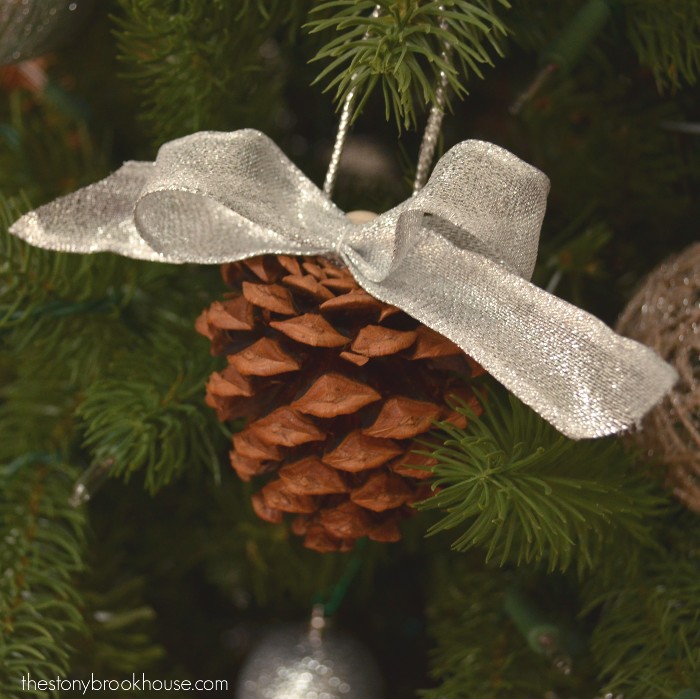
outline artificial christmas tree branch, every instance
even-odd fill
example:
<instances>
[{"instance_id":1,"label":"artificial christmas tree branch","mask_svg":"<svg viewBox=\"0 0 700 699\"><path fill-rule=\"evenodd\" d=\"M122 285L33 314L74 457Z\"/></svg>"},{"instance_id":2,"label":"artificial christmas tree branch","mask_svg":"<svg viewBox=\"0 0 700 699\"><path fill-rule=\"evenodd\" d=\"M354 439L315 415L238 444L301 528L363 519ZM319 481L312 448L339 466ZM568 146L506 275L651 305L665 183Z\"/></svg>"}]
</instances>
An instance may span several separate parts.
<instances>
[{"instance_id":1,"label":"artificial christmas tree branch","mask_svg":"<svg viewBox=\"0 0 700 699\"><path fill-rule=\"evenodd\" d=\"M329 60L344 58L327 80L351 76L353 56L361 57L368 80L385 87L391 121L399 104L406 113L421 114L441 64L429 62L442 48L437 9L444 4L457 24L476 18L470 8L486 10L469 32L447 31L460 52L496 57L492 37L505 55L485 77L469 83L471 97L465 110L453 99L454 117L445 120L446 147L467 137L483 138L504 146L544 171L554 182L542 238L544 254L534 277L542 288L556 275L556 292L612 322L635 283L670 250L680 250L696 238L700 140L658 126L668 121L695 121L698 90L687 87L697 73L697 31L693 0L623 0L625 26L609 22L569 76L552 79L516 120L507 114L507 106L537 72L538 54L558 36L585 0L523 0L505 13L503 3L384 2L386 64L363 52L358 40L331 49L339 54L306 66L337 37L334 14L349 12L342 34L365 22L373 4L327 2L320 14L307 14L315 1L108 0L81 39L43 64L49 83L59 85L69 98L84 99L86 124L61 113L39 86L32 92L0 79L0 187L7 202L21 203L22 192L36 205L101 177L126 159L153 156L138 127L145 116L153 141L159 143L198 128L271 128L293 161L319 183L336 126L329 103L308 86ZM31 519L31 498L17 484L35 482L43 468L36 450L69 455L71 463L90 464L94 453L117 454L119 475L133 474L128 486L112 478L86 508L96 532L83 558L96 568L69 587L84 601L89 630L59 635L50 650L67 669L82 677L92 666L103 673L137 671L163 649L163 675L233 676L251 637L268 623L305 615L318 589L330 589L341 579L349 558L331 553L327 558L302 549L288 529L257 521L250 505L251 489L223 469L220 487L210 475L212 462L227 463L227 446L204 403L205 343L190 329L198 312L222 292L216 269L118 260L114 255L74 256L33 250L9 237L0 240L0 460L14 467L14 484L2 493L22 521ZM454 512L425 511L405 523L402 543L370 546L337 620L371 642L388 680L390 699L413 698L419 686L429 698L601 697L604 686L637 698L674 699L685 686L697 688L697 525L689 515L654 505L663 491L645 485L646 459L622 456L615 463L615 449L557 441L528 421L520 434L512 411L502 418L505 443L489 422L483 443L437 446L459 464L451 466L444 493L454 486L463 497L450 505ZM396 129L382 120L384 90L366 91L364 119L355 125L339 172L337 195L345 207L384 210L409 194L408 175L403 189L391 153L418 151L409 133L400 147L392 144ZM583 638L568 678L557 675L549 659L532 651L503 604L513 587L563 629L573 620ZM444 516L461 513L483 493L486 506L453 530L424 539L427 527ZM451 538L480 522L483 544L466 553L447 552ZM505 535L494 544L493 566L482 561L500 529L514 531L510 556L501 567L498 555L505 551ZM60 551L48 548L40 572L62 569ZM109 31L116 31L125 68L119 80ZM62 531L61 507L46 512L46 526ZM42 591L38 582L22 600L26 613L38 614L31 591ZM435 648L432 680L423 675L430 644ZM401 26L409 32L406 57L395 39ZM304 21L329 20L323 31L308 33ZM372 145L353 161L353 148L370 138ZM533 537L530 544L513 523L523 521ZM141 477L159 491L156 499L144 492ZM568 572L546 574L553 559ZM33 672L31 642L22 665ZM655 75L674 89L657 93ZM0 604L17 599L3 587ZM418 7L417 22L400 12ZM428 607L431 641L423 634ZM468 76L451 74L464 87Z\"/></svg>"},{"instance_id":2,"label":"artificial christmas tree branch","mask_svg":"<svg viewBox=\"0 0 700 699\"><path fill-rule=\"evenodd\" d=\"M0 536L3 542L0 552L0 569L4 572L0 579L0 686L8 699L20 697L18 678L30 672L36 679L49 679L68 670L70 653L66 640L73 634L85 631L85 624L81 611L81 596L74 586L76 576L84 567L86 518L82 512L74 510L68 503L68 496L77 470L67 466L57 457L47 458L16 468L7 463L0 469Z\"/></svg>"},{"instance_id":3,"label":"artificial christmas tree branch","mask_svg":"<svg viewBox=\"0 0 700 699\"><path fill-rule=\"evenodd\" d=\"M110 367L109 376L90 384L77 413L84 423L85 445L97 462L108 460L114 463L112 473L128 479L137 471L143 470L145 487L153 493L187 471L203 467L218 477L218 455L222 434L215 422L200 410L202 386L212 367L211 359L199 354L195 362L188 347L196 339L184 333L173 343L172 331L156 333L120 356Z\"/></svg>"},{"instance_id":4,"label":"artificial christmas tree branch","mask_svg":"<svg viewBox=\"0 0 700 699\"><path fill-rule=\"evenodd\" d=\"M674 698L682 687L697 687L700 680L700 632L697 600L700 593L700 566L697 561L700 550L700 520L696 515L669 507L663 518L655 522L655 537L661 546L643 551L630 566L630 553L621 552L614 561L611 556L600 575L588 575L581 589L582 614L597 620L590 636L590 649L606 691L623 694L634 699Z\"/></svg>"},{"instance_id":5,"label":"artificial christmas tree branch","mask_svg":"<svg viewBox=\"0 0 700 699\"><path fill-rule=\"evenodd\" d=\"M42 318L57 318L89 312L116 309L120 300L114 288L124 280L119 278L124 267L115 258L107 257L89 262L70 255L44 255L39 251L23 245L3 232L0 236L0 268L3 272L3 284L0 290L0 331L23 330L33 333L37 330L36 326L28 327L28 320L38 321ZM13 217L19 208L9 201L0 199L1 214L3 218Z\"/></svg>"},{"instance_id":6,"label":"artificial christmas tree branch","mask_svg":"<svg viewBox=\"0 0 700 699\"><path fill-rule=\"evenodd\" d=\"M574 588L558 575L503 569L495 576L493 566L486 566L473 554L440 558L433 567L432 596L428 609L429 629L436 643L431 656L431 673L436 685L418 693L425 699L469 699L475 696L485 699L501 699L572 696L588 699L599 696L600 684L596 677L596 670L585 643L586 624L575 619L570 610ZM540 627L550 634L556 634L559 651L570 654L568 672L541 648L535 652L532 647L542 640L536 637L529 639L523 636L522 619L515 619L509 604L514 592L526 608L525 615L547 621Z\"/></svg>"},{"instance_id":7,"label":"artificial christmas tree branch","mask_svg":"<svg viewBox=\"0 0 700 699\"><path fill-rule=\"evenodd\" d=\"M147 584L145 577L136 575L131 570L126 556L101 544L97 547L92 547L89 569L78 581L84 602L83 614L86 624L82 634L75 634L71 639L71 644L74 649L71 666L72 673L77 677L88 679L93 675L99 676L116 672L128 676L135 672L152 670L165 655L165 648L154 638L157 628L157 612L145 601Z\"/></svg>"},{"instance_id":8,"label":"artificial christmas tree branch","mask_svg":"<svg viewBox=\"0 0 700 699\"><path fill-rule=\"evenodd\" d=\"M684 84L694 84L700 74L700 18L697 5L693 0L680 0L674 3L672 12L667 12L662 4L647 0L624 0L628 37L636 51L641 64L652 69L659 90L671 89L676 91Z\"/></svg>"},{"instance_id":9,"label":"artificial christmas tree branch","mask_svg":"<svg viewBox=\"0 0 700 699\"><path fill-rule=\"evenodd\" d=\"M224 129L251 125L246 115L257 104L256 112L271 115L270 104L280 102L282 62L274 58L274 50L267 50L268 60L261 64L261 54L267 53L262 47L274 38L277 31L288 27L292 37L311 4L308 0L285 2L248 1L244 4L203 0L181 3L164 0L119 0L120 12L115 14L116 32L121 59L126 64L129 77L141 94L144 111L142 117L149 126L158 144L175 137L205 129ZM258 120L257 127L266 125Z\"/></svg>"},{"instance_id":10,"label":"artificial christmas tree branch","mask_svg":"<svg viewBox=\"0 0 700 699\"><path fill-rule=\"evenodd\" d=\"M580 573L600 566L605 541L625 534L638 546L650 546L654 540L648 522L659 516L664 499L654 493L648 480L634 476L635 462L617 443L604 440L576 442L565 438L532 411L511 396L507 401L495 398L484 401L484 415L478 418L469 407L456 407L469 420L465 429L446 423L439 424L443 432L433 433L433 440L445 445L423 452L437 462L432 468L435 496L417 505L418 509L437 509L448 513L429 530L430 535L457 528L466 529L453 544L454 549L464 551L477 546L487 550L486 561L493 559L501 564L542 564L550 571L574 568Z\"/></svg>"},{"instance_id":11,"label":"artificial christmas tree branch","mask_svg":"<svg viewBox=\"0 0 700 699\"><path fill-rule=\"evenodd\" d=\"M506 33L505 27L495 12L496 3L509 8L506 0L470 2L459 0L422 3L412 0L397 2L385 0L376 4L381 8L380 16L374 17L371 13L376 3L370 1L331 0L314 8L314 12L331 16L312 20L309 25L311 32L327 32L333 28L335 34L316 55L314 60L332 59L319 74L315 81L330 79L326 90L335 89L335 101L342 104L351 90L357 94L358 106L352 119L358 115L378 81L382 86L387 121L393 116L399 128L415 125L417 112L421 105L434 104L441 101L439 87L443 74L455 95L463 97L466 93L465 80L471 73L483 78L481 65L492 65L491 52L502 55L502 38ZM453 53L444 54L444 45L453 46Z\"/></svg>"}]
</instances>

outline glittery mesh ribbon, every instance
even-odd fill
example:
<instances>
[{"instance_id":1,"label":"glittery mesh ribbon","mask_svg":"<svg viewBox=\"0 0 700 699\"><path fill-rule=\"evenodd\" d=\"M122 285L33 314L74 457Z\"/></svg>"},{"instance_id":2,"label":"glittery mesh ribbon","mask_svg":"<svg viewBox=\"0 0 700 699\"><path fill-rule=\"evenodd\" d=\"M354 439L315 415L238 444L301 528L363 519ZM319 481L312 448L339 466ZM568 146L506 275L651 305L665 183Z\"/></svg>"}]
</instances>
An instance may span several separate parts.
<instances>
[{"instance_id":1,"label":"glittery mesh ribbon","mask_svg":"<svg viewBox=\"0 0 700 699\"><path fill-rule=\"evenodd\" d=\"M395 305L459 345L487 371L563 433L574 438L597 437L623 430L636 422L674 384L676 372L648 348L614 333L598 319L530 284L549 183L542 173L496 145L470 140L453 147L438 163L428 183L418 194L366 224L354 224L264 135L251 129L231 133L202 132L163 145L154 163L129 162L108 178L26 214L12 226L11 232L37 246L72 252L111 251L134 258L168 262L223 263L264 254L333 254L340 257L363 288L384 302Z\"/></svg>"}]
</instances>

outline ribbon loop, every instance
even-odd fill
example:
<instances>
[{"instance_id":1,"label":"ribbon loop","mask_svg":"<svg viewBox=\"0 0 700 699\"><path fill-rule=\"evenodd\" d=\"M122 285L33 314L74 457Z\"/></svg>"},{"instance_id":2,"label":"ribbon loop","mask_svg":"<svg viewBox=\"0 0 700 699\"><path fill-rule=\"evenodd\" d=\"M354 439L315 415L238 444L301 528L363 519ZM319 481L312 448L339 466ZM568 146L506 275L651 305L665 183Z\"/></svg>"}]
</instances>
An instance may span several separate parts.
<instances>
[{"instance_id":1,"label":"ribbon loop","mask_svg":"<svg viewBox=\"0 0 700 699\"><path fill-rule=\"evenodd\" d=\"M550 181L542 172L524 162L508 151L493 144L472 140L456 145L437 163L427 184L415 197L415 205L424 211L448 220L457 228L480 240L483 245L493 250L503 263L524 278L530 279L535 266L541 224L544 216Z\"/></svg>"},{"instance_id":2,"label":"ribbon loop","mask_svg":"<svg viewBox=\"0 0 700 699\"><path fill-rule=\"evenodd\" d=\"M561 431L574 438L603 436L632 426L673 385L676 372L648 348L617 335L599 320L530 284L549 184L545 175L496 145L470 140L453 147L437 164L428 183L418 194L366 224L355 225L264 135L251 129L230 133L202 132L163 145L154 163L128 163L104 180L26 214L11 227L11 232L40 247L73 252L111 251L134 258L170 262L222 263L264 254L338 254L362 287L454 341L497 379Z\"/></svg>"}]
</instances>

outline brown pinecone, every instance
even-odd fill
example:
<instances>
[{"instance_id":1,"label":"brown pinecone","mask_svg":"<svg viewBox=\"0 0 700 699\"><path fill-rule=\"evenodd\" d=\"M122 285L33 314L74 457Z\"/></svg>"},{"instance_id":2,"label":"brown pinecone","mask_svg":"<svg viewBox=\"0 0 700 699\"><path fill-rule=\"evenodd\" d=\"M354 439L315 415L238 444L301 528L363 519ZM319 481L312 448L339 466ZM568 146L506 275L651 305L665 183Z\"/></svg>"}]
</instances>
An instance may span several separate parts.
<instances>
[{"instance_id":1,"label":"brown pinecone","mask_svg":"<svg viewBox=\"0 0 700 699\"><path fill-rule=\"evenodd\" d=\"M286 512L295 514L291 530L305 538L305 546L320 551L349 550L359 536L386 542L400 539L398 521L412 511L407 506L429 495L423 480L430 476L431 459L411 453L426 447L418 442L439 418L464 425L466 419L447 405L451 396L480 408L465 380L483 371L454 344L394 307L379 301L360 288L348 271L321 257L264 256L222 266L223 279L237 291L214 303L197 319L197 330L212 341L212 353L227 355L228 367L212 375L207 387L207 403L215 408L221 421L247 416L247 425L233 437L232 466L244 481L267 474L267 484L252 498L255 511L262 519L279 524Z\"/></svg>"}]
</instances>

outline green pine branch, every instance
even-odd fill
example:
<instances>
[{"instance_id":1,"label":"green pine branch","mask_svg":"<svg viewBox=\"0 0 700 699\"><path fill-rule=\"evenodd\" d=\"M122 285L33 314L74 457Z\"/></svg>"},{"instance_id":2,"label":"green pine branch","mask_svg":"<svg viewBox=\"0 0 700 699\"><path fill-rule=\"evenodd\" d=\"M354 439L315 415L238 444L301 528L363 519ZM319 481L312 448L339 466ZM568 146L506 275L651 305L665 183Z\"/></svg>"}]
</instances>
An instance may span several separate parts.
<instances>
[{"instance_id":1,"label":"green pine branch","mask_svg":"<svg viewBox=\"0 0 700 699\"><path fill-rule=\"evenodd\" d=\"M204 406L205 382L215 365L207 352L205 342L191 330L183 331L171 327L168 332L155 332L119 357L110 367L109 375L90 384L77 413L84 425L85 445L95 463L112 463L112 475L121 476L128 480L136 471L142 471L146 487L152 494L186 471L208 468L217 476L219 465L219 452L224 434L212 411Z\"/></svg>"},{"instance_id":2,"label":"green pine branch","mask_svg":"<svg viewBox=\"0 0 700 699\"><path fill-rule=\"evenodd\" d=\"M87 633L73 642L78 651L71 665L71 676L89 678L93 672L96 676L105 677L116 674L125 676L151 669L165 654L164 648L153 639L156 614L153 608L144 601L144 578L127 575L116 567L116 557L109 561L98 555L99 565L93 565L88 579L82 583L86 609L85 613ZM98 542L98 546L103 547L105 542Z\"/></svg>"},{"instance_id":3,"label":"green pine branch","mask_svg":"<svg viewBox=\"0 0 700 699\"><path fill-rule=\"evenodd\" d=\"M9 225L30 207L28 201L0 196L0 340L7 349L16 353L26 376L52 378L60 365L62 377L69 378L75 387L86 386L105 373L115 356L134 347L146 332L158 327L167 334L170 328L189 329L198 313L210 299L210 288L218 288L219 283L215 268L191 267L137 261L109 253L84 255L51 251L32 246L8 233Z\"/></svg>"},{"instance_id":4,"label":"green pine branch","mask_svg":"<svg viewBox=\"0 0 700 699\"><path fill-rule=\"evenodd\" d=\"M202 0L193 0L185 3L178 0L118 0L122 12L115 17L116 33L120 56L126 68L125 76L140 93L143 109L142 118L150 127L158 144L194 132L204 130L228 130L249 126L265 130L274 125L274 110L269 107L280 100L281 79L285 68L284 62L260 58L264 54L272 56L275 51L260 51L266 41L271 40L280 28L298 26L311 0L284 2L277 0L248 0L244 3ZM248 120L251 113L257 113L261 118L256 124Z\"/></svg>"},{"instance_id":5,"label":"green pine branch","mask_svg":"<svg viewBox=\"0 0 700 699\"><path fill-rule=\"evenodd\" d=\"M4 197L15 197L21 194L33 201L42 202L90 183L105 175L108 169L108 141L103 137L97 138L91 133L83 119L70 114L65 114L60 105L19 89L10 91L9 98L0 105L0 191Z\"/></svg>"},{"instance_id":6,"label":"green pine branch","mask_svg":"<svg viewBox=\"0 0 700 699\"><path fill-rule=\"evenodd\" d=\"M590 697L597 695L598 684L585 651L577 647L576 632L568 628L572 620L560 617L571 614L571 592L557 588L561 581L526 573L524 578L518 576L518 572L499 570L484 565L472 555L452 556L439 559L434 567L431 598L428 607L428 629L436 644L431 652L431 676L436 686L419 692L422 699L527 699L538 699L545 696ZM547 615L553 627L560 629L562 645L577 649L572 661L573 671L568 677L557 670L551 658L534 651L506 612L506 597L513 586L525 586L529 595L548 604Z\"/></svg>"},{"instance_id":7,"label":"green pine branch","mask_svg":"<svg viewBox=\"0 0 700 699\"><path fill-rule=\"evenodd\" d=\"M624 695L626 699L673 699L683 688L700 688L700 528L700 522L694 513L677 513L660 534L664 549L645 556L638 570L632 576L618 569L618 575L591 576L582 588L587 611L598 619L591 637L591 649L607 692Z\"/></svg>"},{"instance_id":8,"label":"green pine branch","mask_svg":"<svg viewBox=\"0 0 700 699\"><path fill-rule=\"evenodd\" d=\"M71 652L68 642L69 635L84 632L85 624L81 611L82 600L75 586L75 577L83 568L86 523L84 513L71 507L68 502L77 470L49 457L22 464L7 464L0 468L0 534L3 544L0 549L0 686L4 689L2 696L12 699L47 695L41 692L21 692L21 677L31 672L32 679L51 679L67 673Z\"/></svg>"},{"instance_id":9,"label":"green pine branch","mask_svg":"<svg viewBox=\"0 0 700 699\"><path fill-rule=\"evenodd\" d=\"M241 20L252 17L257 13L261 27L280 22L293 28L298 28L302 24L311 5L311 0L242 0L237 17ZM220 5L225 4L219 0Z\"/></svg>"},{"instance_id":10,"label":"green pine branch","mask_svg":"<svg viewBox=\"0 0 700 699\"><path fill-rule=\"evenodd\" d=\"M0 353L0 462L11 461L36 453L59 451L65 453L74 429L72 416L76 402L76 387L71 383L70 378L56 371L40 376L25 373L13 353Z\"/></svg>"},{"instance_id":11,"label":"green pine branch","mask_svg":"<svg viewBox=\"0 0 700 699\"><path fill-rule=\"evenodd\" d=\"M550 200L542 232L539 273L550 254L558 249L566 266L578 258L597 277L579 284L567 269L556 293L612 323L645 274L674 249L679 250L696 239L693 194L698 186L700 139L686 139L661 127L664 122L692 121L693 90L687 90L685 98L672 101L659 98L653 85L612 79L610 66L586 60L573 76L553 81L542 95L542 102L527 109L520 116L520 127L527 136L530 162L534 162L557 183L556 194ZM537 284L547 285L551 280L551 273L537 276ZM582 234L581 245L573 243L574 237ZM666 230L673 239L658 234ZM612 234L606 242L605 228Z\"/></svg>"},{"instance_id":12,"label":"green pine branch","mask_svg":"<svg viewBox=\"0 0 700 699\"><path fill-rule=\"evenodd\" d=\"M31 320L33 326L38 319L55 318L92 311L107 311L119 304L120 294L115 285L123 279L123 260L117 256L108 254L94 255L80 255L50 251L32 246L9 233L9 225L32 207L25 197L10 198L0 195L0 290L0 331L15 328Z\"/></svg>"},{"instance_id":13,"label":"green pine branch","mask_svg":"<svg viewBox=\"0 0 700 699\"><path fill-rule=\"evenodd\" d=\"M656 532L666 550L646 549L635 570L630 568L621 552L609 551L606 569L588 571L584 577L547 575L524 569L498 571L474 558L475 554L438 558L434 570L433 592L428 609L429 627L436 644L432 653L431 674L438 686L421 694L427 699L466 699L475 696L491 699L519 697L541 697L554 690L557 696L622 696L634 699L674 699L685 688L697 688L700 681L700 611L697 604L699 589L700 526L696 514L673 512ZM556 630L559 649L571 658L572 673L566 677L556 672L552 661L529 646L523 629L516 629L506 603L507 592L514 589L539 610L528 632L543 624Z\"/></svg>"},{"instance_id":14,"label":"green pine branch","mask_svg":"<svg viewBox=\"0 0 700 699\"><path fill-rule=\"evenodd\" d=\"M700 14L696 0L675 0L670 3L662 3L657 0L625 0L626 31L642 65L649 67L653 72L659 91L668 88L676 89L682 87L683 83L694 84L700 74Z\"/></svg>"},{"instance_id":15,"label":"green pine branch","mask_svg":"<svg viewBox=\"0 0 700 699\"><path fill-rule=\"evenodd\" d=\"M598 60L605 55L612 54L611 47L614 42L619 44L621 31L626 35L641 65L651 70L659 91L675 90L695 83L700 73L700 19L696 0L674 0L667 2L656 0L612 0L606 3L612 10L613 18L604 29L606 44L594 38L594 44L585 61ZM528 50L543 51L553 44L586 3L578 0L521 0L513 9L510 27L514 41Z\"/></svg>"},{"instance_id":16,"label":"green pine branch","mask_svg":"<svg viewBox=\"0 0 700 699\"><path fill-rule=\"evenodd\" d=\"M451 91L459 98L467 94L466 84L471 75L483 77L482 66L493 65L491 54L502 55L501 43L507 29L496 13L496 6L509 7L507 0L453 0L429 2L413 0L331 0L313 9L322 16L307 25L312 33L321 32L333 34L312 60L329 61L315 81L327 81L326 90L335 90L334 100L341 105L352 90L356 95L355 118L375 88L381 85L387 120L393 116L399 128L415 125L418 112L427 105L435 103L441 74L445 74ZM379 16L373 18L372 13L377 4L381 9ZM446 44L450 49L443 58Z\"/></svg>"},{"instance_id":17,"label":"green pine branch","mask_svg":"<svg viewBox=\"0 0 700 699\"><path fill-rule=\"evenodd\" d=\"M31 246L7 232L7 224L19 215L18 207L9 200L0 201L3 223L0 234L0 344L16 357L16 365L25 380L25 386L42 380L52 383L59 377L68 382L67 391L74 393L105 373L115 354L136 341L144 326L154 322L153 316L163 312L162 304L146 304L149 315L135 309L145 297L157 294L167 287L172 270L169 266L135 262L112 254L82 255L45 250ZM27 386L26 393L34 395L33 389Z\"/></svg>"},{"instance_id":18,"label":"green pine branch","mask_svg":"<svg viewBox=\"0 0 700 699\"><path fill-rule=\"evenodd\" d=\"M464 551L477 546L486 549L486 559L521 564L545 563L549 570L565 570L573 565L581 572L598 565L604 544L612 537L629 537L637 546L652 545L653 539L648 520L657 516L664 501L652 493L652 484L648 479L634 473L632 460L614 440L597 440L576 442L565 437L513 396L506 401L495 398L484 401L484 416L478 419L469 408L457 408L471 420L466 430L447 423L439 423L442 432L434 436L445 444L429 453L439 462L433 467L435 495L417 506L421 509L439 509L447 514L428 530L430 534L457 528L462 532L452 545L455 550Z\"/></svg>"}]
</instances>

